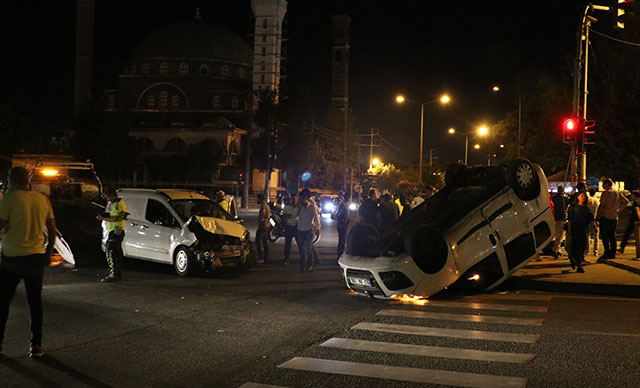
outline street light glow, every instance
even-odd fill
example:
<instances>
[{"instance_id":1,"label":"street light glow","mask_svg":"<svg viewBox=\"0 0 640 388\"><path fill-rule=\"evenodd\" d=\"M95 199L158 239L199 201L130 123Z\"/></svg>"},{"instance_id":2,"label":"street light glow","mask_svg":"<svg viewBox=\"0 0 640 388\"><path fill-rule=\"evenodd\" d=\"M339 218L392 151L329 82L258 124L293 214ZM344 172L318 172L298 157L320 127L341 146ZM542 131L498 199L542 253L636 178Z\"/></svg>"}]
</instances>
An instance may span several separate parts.
<instances>
[{"instance_id":1,"label":"street light glow","mask_svg":"<svg viewBox=\"0 0 640 388\"><path fill-rule=\"evenodd\" d=\"M457 131L453 128L449 128L448 132L449 134L453 134Z\"/></svg>"},{"instance_id":2,"label":"street light glow","mask_svg":"<svg viewBox=\"0 0 640 388\"><path fill-rule=\"evenodd\" d=\"M500 144L500 148L504 148L504 144Z\"/></svg>"},{"instance_id":3,"label":"street light glow","mask_svg":"<svg viewBox=\"0 0 640 388\"><path fill-rule=\"evenodd\" d=\"M479 144L475 144L474 147L476 149L480 149L480 145Z\"/></svg>"},{"instance_id":4,"label":"street light glow","mask_svg":"<svg viewBox=\"0 0 640 388\"><path fill-rule=\"evenodd\" d=\"M500 87L496 85L494 86L493 86L492 90L494 91L492 92L496 92L500 91Z\"/></svg>"},{"instance_id":5,"label":"street light glow","mask_svg":"<svg viewBox=\"0 0 640 388\"><path fill-rule=\"evenodd\" d=\"M377 158L374 158L372 161L372 165L375 166L377 166L380 162L381 161Z\"/></svg>"},{"instance_id":6,"label":"street light glow","mask_svg":"<svg viewBox=\"0 0 640 388\"><path fill-rule=\"evenodd\" d=\"M404 96L400 95L399 94L396 98L396 102L401 103L403 103L405 100Z\"/></svg>"},{"instance_id":7,"label":"street light glow","mask_svg":"<svg viewBox=\"0 0 640 388\"><path fill-rule=\"evenodd\" d=\"M450 97L446 94L445 94L441 96L440 101L441 103L446 104L450 102Z\"/></svg>"},{"instance_id":8,"label":"street light glow","mask_svg":"<svg viewBox=\"0 0 640 388\"><path fill-rule=\"evenodd\" d=\"M484 136L488 134L488 130L486 126L482 126L478 128L478 134Z\"/></svg>"}]
</instances>

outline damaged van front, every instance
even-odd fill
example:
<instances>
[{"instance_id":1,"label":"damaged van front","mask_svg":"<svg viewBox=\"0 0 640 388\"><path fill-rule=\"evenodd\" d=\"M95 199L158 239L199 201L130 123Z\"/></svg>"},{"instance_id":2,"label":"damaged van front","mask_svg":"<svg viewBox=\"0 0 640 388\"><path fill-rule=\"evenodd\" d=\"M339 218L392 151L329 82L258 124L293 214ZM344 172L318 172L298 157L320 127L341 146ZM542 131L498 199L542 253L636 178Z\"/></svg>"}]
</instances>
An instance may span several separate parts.
<instances>
[{"instance_id":1,"label":"damaged van front","mask_svg":"<svg viewBox=\"0 0 640 388\"><path fill-rule=\"evenodd\" d=\"M249 231L237 220L219 206L216 202L204 195L194 191L170 189L162 190L134 189L120 189L118 195L125 202L129 214L125 221L125 235L121 244L125 257L174 265L176 272L181 276L187 276L199 270L214 270L226 267L234 267L240 270L247 270L253 261ZM103 243L106 242L106 233L103 233Z\"/></svg>"}]
</instances>

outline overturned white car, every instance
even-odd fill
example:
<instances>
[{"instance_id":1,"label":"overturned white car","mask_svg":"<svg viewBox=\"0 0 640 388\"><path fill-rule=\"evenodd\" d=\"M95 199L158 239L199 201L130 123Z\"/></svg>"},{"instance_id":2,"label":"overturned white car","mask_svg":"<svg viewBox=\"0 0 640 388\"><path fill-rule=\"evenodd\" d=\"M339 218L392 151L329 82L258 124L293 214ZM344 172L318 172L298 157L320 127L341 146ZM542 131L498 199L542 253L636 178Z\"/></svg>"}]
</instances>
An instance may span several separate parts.
<instances>
[{"instance_id":1,"label":"overturned white car","mask_svg":"<svg viewBox=\"0 0 640 388\"><path fill-rule=\"evenodd\" d=\"M214 201L202 194L193 191L169 189L165 190L131 189L120 189L117 194L125 201L129 215L125 218L125 234L122 244L123 253L126 257L163 263L173 264L178 275L186 276L200 269L215 269L223 267L235 267L241 270L247 270L252 263L251 244L248 230L224 210ZM104 251L108 234L104 221L102 245Z\"/></svg>"},{"instance_id":2,"label":"overturned white car","mask_svg":"<svg viewBox=\"0 0 640 388\"><path fill-rule=\"evenodd\" d=\"M385 298L398 294L430 296L452 285L477 290L487 290L497 286L532 259L553 239L554 218L550 206L547 180L541 168L524 159L516 159L505 165L488 167L468 167L459 163L449 166L445 175L446 186L430 198L397 221L390 232L381 235L373 225L357 224L349 233L347 240L347 251L339 260L347 286L358 293L372 297Z\"/></svg>"}]
</instances>

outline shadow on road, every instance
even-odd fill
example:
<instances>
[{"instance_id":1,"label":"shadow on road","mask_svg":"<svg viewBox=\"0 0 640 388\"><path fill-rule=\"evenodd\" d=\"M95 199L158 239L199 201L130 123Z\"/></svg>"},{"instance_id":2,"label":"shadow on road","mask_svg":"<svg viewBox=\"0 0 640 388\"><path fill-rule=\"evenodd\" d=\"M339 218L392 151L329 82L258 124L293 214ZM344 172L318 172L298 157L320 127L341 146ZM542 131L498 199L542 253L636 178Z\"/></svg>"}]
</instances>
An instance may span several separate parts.
<instances>
[{"instance_id":1,"label":"shadow on road","mask_svg":"<svg viewBox=\"0 0 640 388\"><path fill-rule=\"evenodd\" d=\"M112 386L97 380L78 371L69 366L64 364L49 354L44 354L46 355L36 360L40 363L58 371L74 379L87 385L92 387L109 388L114 387Z\"/></svg>"},{"instance_id":2,"label":"shadow on road","mask_svg":"<svg viewBox=\"0 0 640 388\"><path fill-rule=\"evenodd\" d=\"M42 386L57 388L58 387L62 388L62 385L58 384L44 376L25 366L15 360L0 354L0 365L2 365L12 369L17 373L32 380L35 383Z\"/></svg>"}]
</instances>

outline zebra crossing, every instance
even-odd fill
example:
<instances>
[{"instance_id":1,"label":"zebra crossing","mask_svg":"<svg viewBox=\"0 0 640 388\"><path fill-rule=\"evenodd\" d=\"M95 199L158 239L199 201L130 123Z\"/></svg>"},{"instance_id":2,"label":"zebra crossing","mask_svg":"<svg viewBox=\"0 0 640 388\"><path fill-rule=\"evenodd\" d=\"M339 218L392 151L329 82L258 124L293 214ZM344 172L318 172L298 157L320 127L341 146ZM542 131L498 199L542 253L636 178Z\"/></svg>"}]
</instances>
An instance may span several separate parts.
<instances>
[{"instance_id":1,"label":"zebra crossing","mask_svg":"<svg viewBox=\"0 0 640 388\"><path fill-rule=\"evenodd\" d=\"M535 352L527 351L540 340L540 334L536 333L544 323L544 314L548 312L548 307L539 304L550 300L532 299L494 298L490 302L430 300L423 304L407 306L392 302L393 307L383 309L352 326L346 336L330 338L308 350L331 349L335 352L342 352L344 360L321 357L295 357L278 365L278 370L295 371L300 374L311 372L328 376L347 376L351 378L367 378L369 383L375 378L376 384L367 386L385 386L394 382L485 388L527 387L527 378L520 376L509 376L487 373L483 369L459 371L414 366L424 359L449 360L453 362L463 362L466 366L481 362L503 363L504 365L527 364L536 358ZM246 383L239 388L280 388L300 386L301 381L297 379L289 384L277 385ZM385 355L388 364L373 363L363 359L353 359L354 355L367 354ZM394 355L417 360L410 366L393 365ZM502 347L512 347L517 351L497 351L488 344L498 344ZM381 334L403 339L397 342L380 340ZM420 343L420 338L438 340L437 345ZM456 327L458 325L473 325L473 329Z\"/></svg>"}]
</instances>

